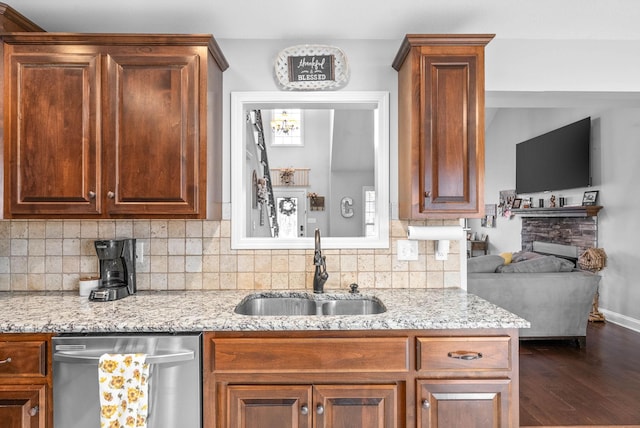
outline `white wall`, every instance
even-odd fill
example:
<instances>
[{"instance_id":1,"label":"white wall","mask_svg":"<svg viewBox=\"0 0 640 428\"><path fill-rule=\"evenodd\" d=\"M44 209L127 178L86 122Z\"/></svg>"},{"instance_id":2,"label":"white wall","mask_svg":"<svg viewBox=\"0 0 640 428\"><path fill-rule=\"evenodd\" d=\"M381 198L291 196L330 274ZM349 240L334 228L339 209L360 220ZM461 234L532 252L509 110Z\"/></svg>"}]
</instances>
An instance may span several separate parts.
<instances>
[{"instance_id":1,"label":"white wall","mask_svg":"<svg viewBox=\"0 0 640 428\"><path fill-rule=\"evenodd\" d=\"M599 203L604 206L598 218L598 245L606 250L608 257L608 266L600 273L603 277L600 288L600 306L614 318L620 315L632 318L631 325L640 319L640 306L633 302L640 302L640 287L635 285L640 257L637 250L640 234L633 226L634 220L640 216L640 199L630 196L638 192L635 188L640 180L640 169L637 164L640 157L640 108L613 109L594 106L589 107L566 109L499 109L486 132L486 166L485 203L498 203L499 190L515 189L515 145L527 139L588 116L592 116L592 167L594 190L600 190ZM474 231L489 234L491 253L521 250L521 220L517 216L509 219L502 217L497 218L497 228L481 228L479 220L473 220L469 223ZM552 193L569 198L567 203L580 203L585 188L581 188ZM548 200L550 194L533 194L536 201L540 196ZM630 320L618 320L626 323Z\"/></svg>"},{"instance_id":2,"label":"white wall","mask_svg":"<svg viewBox=\"0 0 640 428\"><path fill-rule=\"evenodd\" d=\"M640 91L640 81L637 77L637 71L640 67L640 55L631 54L640 50L640 41L634 40L625 41L591 40L537 40L503 39L498 36L486 47L486 90L491 91L568 91L572 92L593 91L636 92Z\"/></svg>"},{"instance_id":3,"label":"white wall","mask_svg":"<svg viewBox=\"0 0 640 428\"><path fill-rule=\"evenodd\" d=\"M640 109L627 109L604 113L601 126L602 132L602 179L601 192L603 196L602 201L605 209L598 222L601 227L600 244L608 254L608 266L603 272L604 277L601 289L601 307L612 312L607 314L609 318L640 329L640 284L638 284L638 268L640 264L640 253L637 246L640 241L640 233L637 225L640 218L640 200L637 196L640 177Z\"/></svg>"}]
</instances>

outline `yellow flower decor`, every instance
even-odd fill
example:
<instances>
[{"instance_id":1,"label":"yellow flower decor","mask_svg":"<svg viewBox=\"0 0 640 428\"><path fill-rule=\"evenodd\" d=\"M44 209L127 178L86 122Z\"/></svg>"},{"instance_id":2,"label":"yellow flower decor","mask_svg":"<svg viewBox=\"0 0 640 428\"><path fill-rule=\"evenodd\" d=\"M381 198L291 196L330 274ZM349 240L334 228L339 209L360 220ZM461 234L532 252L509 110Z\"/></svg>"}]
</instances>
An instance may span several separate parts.
<instances>
[{"instance_id":1,"label":"yellow flower decor","mask_svg":"<svg viewBox=\"0 0 640 428\"><path fill-rule=\"evenodd\" d=\"M137 388L128 388L127 395L128 401L131 402L137 402L141 394L139 389Z\"/></svg>"},{"instance_id":2,"label":"yellow flower decor","mask_svg":"<svg viewBox=\"0 0 640 428\"><path fill-rule=\"evenodd\" d=\"M101 408L101 416L106 418L110 418L114 415L116 414L118 406L114 405L103 405Z\"/></svg>"},{"instance_id":3,"label":"yellow flower decor","mask_svg":"<svg viewBox=\"0 0 640 428\"><path fill-rule=\"evenodd\" d=\"M127 356L126 356L123 362L126 367L130 367L132 363L133 359L134 358L130 355L129 355Z\"/></svg>"},{"instance_id":4,"label":"yellow flower decor","mask_svg":"<svg viewBox=\"0 0 640 428\"><path fill-rule=\"evenodd\" d=\"M123 376L113 376L109 382L109 386L113 389L122 389L124 386L125 380Z\"/></svg>"},{"instance_id":5,"label":"yellow flower decor","mask_svg":"<svg viewBox=\"0 0 640 428\"><path fill-rule=\"evenodd\" d=\"M107 373L113 373L114 371L118 366L117 362L113 360L108 359L103 362L102 371L106 372Z\"/></svg>"},{"instance_id":6,"label":"yellow flower decor","mask_svg":"<svg viewBox=\"0 0 640 428\"><path fill-rule=\"evenodd\" d=\"M147 397L147 379L149 375L149 364L145 362L146 354L103 354L100 359L98 367L98 375L100 394L100 428L116 428L131 427L146 428L148 408Z\"/></svg>"}]
</instances>

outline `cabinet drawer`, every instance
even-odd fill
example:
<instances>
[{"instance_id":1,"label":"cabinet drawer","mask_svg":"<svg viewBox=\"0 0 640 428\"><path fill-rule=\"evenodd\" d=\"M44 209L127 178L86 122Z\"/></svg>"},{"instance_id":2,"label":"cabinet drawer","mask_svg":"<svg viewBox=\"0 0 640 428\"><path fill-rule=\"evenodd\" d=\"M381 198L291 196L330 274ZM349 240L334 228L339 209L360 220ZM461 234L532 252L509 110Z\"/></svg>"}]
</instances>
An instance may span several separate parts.
<instances>
[{"instance_id":1,"label":"cabinet drawer","mask_svg":"<svg viewBox=\"0 0 640 428\"><path fill-rule=\"evenodd\" d=\"M409 367L408 348L409 338L368 338L364 339L352 338L273 338L259 339L247 338L213 339L213 360L211 364L215 372L246 372L257 373L276 372L280 373L287 372L365 372L369 371L386 372L407 372Z\"/></svg>"},{"instance_id":2,"label":"cabinet drawer","mask_svg":"<svg viewBox=\"0 0 640 428\"><path fill-rule=\"evenodd\" d=\"M10 342L0 342L0 377L31 376L46 376L46 341L12 341Z\"/></svg>"},{"instance_id":3,"label":"cabinet drawer","mask_svg":"<svg viewBox=\"0 0 640 428\"><path fill-rule=\"evenodd\" d=\"M496 336L494 337L437 337L431 338L427 337L417 338L417 370L422 371L460 371L493 370L511 370L511 338L507 336Z\"/></svg>"}]
</instances>

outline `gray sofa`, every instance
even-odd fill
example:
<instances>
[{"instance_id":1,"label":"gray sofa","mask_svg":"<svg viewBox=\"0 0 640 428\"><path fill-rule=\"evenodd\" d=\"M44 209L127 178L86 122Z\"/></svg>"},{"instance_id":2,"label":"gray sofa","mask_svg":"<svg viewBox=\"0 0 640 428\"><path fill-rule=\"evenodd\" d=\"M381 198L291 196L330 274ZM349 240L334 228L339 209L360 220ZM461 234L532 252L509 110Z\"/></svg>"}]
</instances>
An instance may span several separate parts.
<instances>
[{"instance_id":1,"label":"gray sofa","mask_svg":"<svg viewBox=\"0 0 640 428\"><path fill-rule=\"evenodd\" d=\"M520 329L520 337L526 339L575 339L580 347L586 346L586 331L589 314L592 308L593 299L598 287L600 276L564 265L564 271L548 272L527 272L528 268L521 271L500 272L501 266L496 266L497 272L486 269L480 272L472 267L467 277L467 291L493 303L529 321L532 327L528 329ZM495 258L501 256L486 256ZM558 264L556 260L549 261ZM501 267L506 269L509 265Z\"/></svg>"}]
</instances>

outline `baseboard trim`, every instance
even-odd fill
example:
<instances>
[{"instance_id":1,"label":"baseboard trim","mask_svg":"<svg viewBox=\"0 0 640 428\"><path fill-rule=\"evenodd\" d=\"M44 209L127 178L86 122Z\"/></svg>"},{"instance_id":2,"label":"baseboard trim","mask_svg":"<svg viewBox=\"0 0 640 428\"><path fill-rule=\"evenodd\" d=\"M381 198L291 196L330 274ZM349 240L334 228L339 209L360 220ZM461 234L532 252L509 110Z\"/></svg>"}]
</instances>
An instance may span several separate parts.
<instances>
[{"instance_id":1,"label":"baseboard trim","mask_svg":"<svg viewBox=\"0 0 640 428\"><path fill-rule=\"evenodd\" d=\"M599 311L603 313L605 317L606 321L610 322L635 331L640 333L640 320L630 317L611 311L599 307Z\"/></svg>"},{"instance_id":2,"label":"baseboard trim","mask_svg":"<svg viewBox=\"0 0 640 428\"><path fill-rule=\"evenodd\" d=\"M613 428L611 427L620 428L640 428L640 425L585 425L581 425L579 426L522 426L519 428Z\"/></svg>"}]
</instances>

